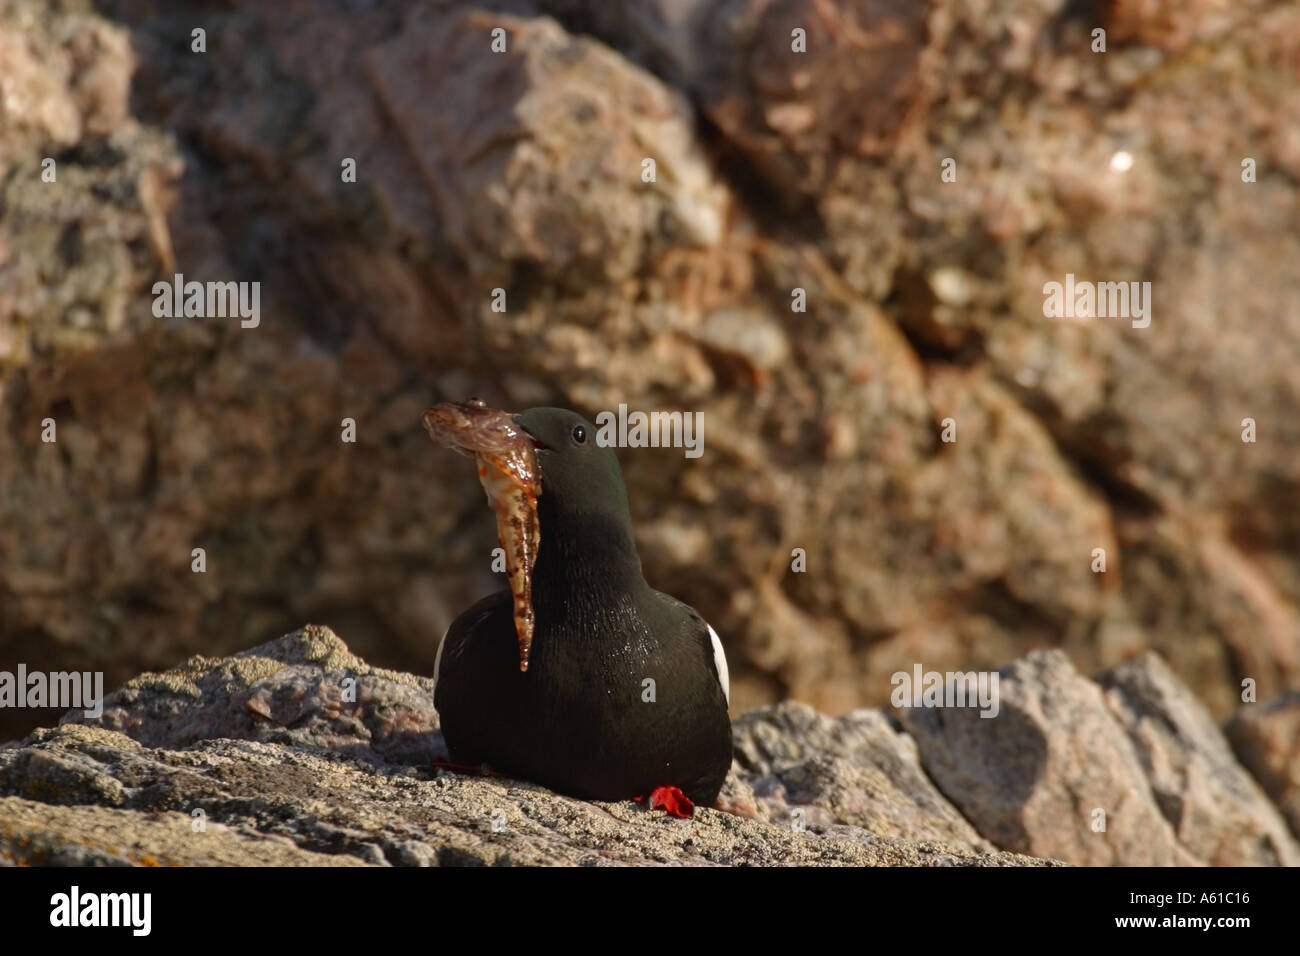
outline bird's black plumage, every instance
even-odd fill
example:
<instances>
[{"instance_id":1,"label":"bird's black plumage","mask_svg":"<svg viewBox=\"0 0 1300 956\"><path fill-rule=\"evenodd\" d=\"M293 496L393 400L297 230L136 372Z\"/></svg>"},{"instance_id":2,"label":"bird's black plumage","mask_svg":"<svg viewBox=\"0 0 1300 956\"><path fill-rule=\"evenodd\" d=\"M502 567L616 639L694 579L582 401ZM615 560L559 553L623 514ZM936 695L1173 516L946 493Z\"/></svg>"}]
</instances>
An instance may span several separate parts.
<instances>
[{"instance_id":1,"label":"bird's black plumage","mask_svg":"<svg viewBox=\"0 0 1300 956\"><path fill-rule=\"evenodd\" d=\"M596 444L596 429L574 411L542 407L516 415L516 422L537 441L543 492L538 500L541 541L531 587L536 620L529 670L521 673L510 591L500 591L474 604L451 624L439 653L434 700L453 761L480 764L585 799L619 800L648 794L659 787L676 786L695 803L713 804L731 763L731 734L725 683L725 658L717 657L709 627L693 608L648 586L634 545L625 487L613 450Z\"/></svg>"}]
</instances>

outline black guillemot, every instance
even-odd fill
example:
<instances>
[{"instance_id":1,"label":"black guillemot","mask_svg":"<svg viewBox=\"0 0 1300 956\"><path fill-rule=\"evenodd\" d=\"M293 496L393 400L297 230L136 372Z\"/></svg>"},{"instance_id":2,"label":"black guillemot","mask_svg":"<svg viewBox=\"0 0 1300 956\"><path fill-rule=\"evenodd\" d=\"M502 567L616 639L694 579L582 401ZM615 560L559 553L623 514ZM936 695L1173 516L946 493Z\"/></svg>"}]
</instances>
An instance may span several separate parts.
<instances>
[{"instance_id":1,"label":"black guillemot","mask_svg":"<svg viewBox=\"0 0 1300 956\"><path fill-rule=\"evenodd\" d=\"M643 799L678 816L689 815L693 804L713 805L732 763L728 668L718 635L692 607L647 585L634 543L626 489L615 453L595 441L596 429L579 414L560 408L534 408L513 417L535 446L542 491L537 501L541 540L532 577L534 628L527 671L521 671L511 591L503 590L480 600L453 620L440 646L434 672L434 700L450 756L457 764L488 767L493 773L529 780L578 798L597 800Z\"/></svg>"}]
</instances>

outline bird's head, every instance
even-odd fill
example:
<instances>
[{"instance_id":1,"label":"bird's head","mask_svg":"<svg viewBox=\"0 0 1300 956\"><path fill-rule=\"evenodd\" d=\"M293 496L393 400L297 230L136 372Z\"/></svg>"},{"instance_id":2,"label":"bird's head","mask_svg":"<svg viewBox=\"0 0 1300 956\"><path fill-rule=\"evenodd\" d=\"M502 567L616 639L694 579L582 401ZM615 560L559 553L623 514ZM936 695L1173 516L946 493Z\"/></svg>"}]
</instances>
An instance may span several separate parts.
<instances>
[{"instance_id":1,"label":"bird's head","mask_svg":"<svg viewBox=\"0 0 1300 956\"><path fill-rule=\"evenodd\" d=\"M597 428L580 414L563 408L537 407L518 413L513 420L533 440L543 488L538 500L541 540L538 567L539 576L584 574L605 579L607 584L641 582L641 565L635 546L627 494L615 450L597 442Z\"/></svg>"},{"instance_id":2,"label":"bird's head","mask_svg":"<svg viewBox=\"0 0 1300 956\"><path fill-rule=\"evenodd\" d=\"M626 490L617 458L612 448L597 443L597 428L580 414L564 408L538 407L515 414L514 421L533 441L542 482L541 506L546 514L565 520L604 520L630 528L630 514Z\"/></svg>"}]
</instances>

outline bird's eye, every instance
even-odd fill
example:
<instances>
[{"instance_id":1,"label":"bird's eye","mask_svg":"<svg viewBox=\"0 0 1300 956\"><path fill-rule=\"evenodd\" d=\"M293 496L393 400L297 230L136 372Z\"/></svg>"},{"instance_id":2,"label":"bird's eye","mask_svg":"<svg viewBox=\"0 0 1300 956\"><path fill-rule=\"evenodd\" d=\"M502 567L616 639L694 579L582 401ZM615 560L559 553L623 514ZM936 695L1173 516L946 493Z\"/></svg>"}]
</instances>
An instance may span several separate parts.
<instances>
[{"instance_id":1,"label":"bird's eye","mask_svg":"<svg viewBox=\"0 0 1300 956\"><path fill-rule=\"evenodd\" d=\"M571 434L575 443L579 445L585 443L586 437L586 428L582 425L577 425L573 427Z\"/></svg>"}]
</instances>

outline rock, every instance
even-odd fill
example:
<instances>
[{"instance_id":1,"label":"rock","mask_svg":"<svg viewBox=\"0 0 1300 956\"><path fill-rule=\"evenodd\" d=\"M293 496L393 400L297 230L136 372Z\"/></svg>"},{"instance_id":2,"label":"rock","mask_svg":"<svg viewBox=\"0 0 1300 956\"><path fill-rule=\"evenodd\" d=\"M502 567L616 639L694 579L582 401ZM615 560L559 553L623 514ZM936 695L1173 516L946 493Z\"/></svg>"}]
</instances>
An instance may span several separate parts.
<instances>
[{"instance_id":1,"label":"rock","mask_svg":"<svg viewBox=\"0 0 1300 956\"><path fill-rule=\"evenodd\" d=\"M432 865L1052 865L1048 852L1079 863L1291 863L1296 852L1275 811L1232 757L1204 711L1161 663L1146 657L1102 677L1106 691L1077 675L1061 652L1038 652L1002 671L998 717L983 720L972 709L903 710L903 724L882 710L858 709L834 719L793 701L752 711L734 721L735 762L716 808L698 807L691 821L674 820L634 802L598 803L573 800L524 781L459 774L432 765L445 754L427 678L372 668L326 627L310 626L229 658L194 658L168 672L140 675L108 696L99 719L71 711L59 725L0 748L0 859L21 863L99 864ZM1092 831L1094 806L1107 810L1107 831Z\"/></svg>"},{"instance_id":2,"label":"rock","mask_svg":"<svg viewBox=\"0 0 1300 956\"><path fill-rule=\"evenodd\" d=\"M612 804L580 802L516 780L464 776L431 767L431 756L445 754L432 709L429 680L369 668L326 628L310 626L230 659L195 658L173 671L140 676L108 697L102 719L70 713L61 725L0 749L0 854L21 863L316 864L327 862L409 865L598 864L857 865L1020 865L1042 862L996 851L963 824L916 772L915 758L879 714L865 713L836 722L800 707L755 714L745 724L744 768L728 784L727 799L753 806L753 785L789 788L792 803L820 810L802 826L704 808L686 823L628 801ZM359 688L354 703L338 692L349 679ZM191 841L190 826L201 820L206 829ZM861 779L874 789L850 795ZM813 774L798 773L799 764L817 766ZM883 775L897 770L897 786Z\"/></svg>"},{"instance_id":3,"label":"rock","mask_svg":"<svg viewBox=\"0 0 1300 956\"><path fill-rule=\"evenodd\" d=\"M195 819L178 812L136 812L89 806L62 807L11 797L0 798L0 861L35 866L358 866L362 861L348 855L312 852L301 848L288 838L208 822L203 830L195 831Z\"/></svg>"},{"instance_id":4,"label":"rock","mask_svg":"<svg viewBox=\"0 0 1300 956\"><path fill-rule=\"evenodd\" d=\"M44 749L71 757L93 747L103 772L129 778L132 784L126 810L108 811L99 806L53 807L13 797L0 802L0 832L24 833L46 819L44 837L33 852L19 838L5 838L0 850L21 862L81 862L87 853L75 845L87 840L105 844L111 857L172 863L229 863L231 843L261 843L259 851L238 862L451 865L729 864L734 865L1005 865L1034 862L1011 854L976 853L966 847L885 839L850 826L822 836L702 808L685 824L632 804L584 804L520 782L465 777L318 749L221 739L180 751L132 749L128 738L106 732L90 741L90 728L68 725L35 736L17 756ZM0 785L7 791L21 787L23 770L11 749L0 751ZM200 809L219 841L187 843L190 823ZM95 839L95 830L114 825L116 839ZM104 741L114 736L121 741L115 748Z\"/></svg>"},{"instance_id":5,"label":"rock","mask_svg":"<svg viewBox=\"0 0 1300 956\"><path fill-rule=\"evenodd\" d=\"M544 0L542 6L630 50L691 91L701 108L723 134L780 193L816 194L823 190L840 154L881 156L890 152L899 128L918 91L918 68L924 43L927 5L900 0L827 4L811 0L726 0L717 4L695 0L652 0L627 13L592 0Z\"/></svg>"},{"instance_id":6,"label":"rock","mask_svg":"<svg viewBox=\"0 0 1300 956\"><path fill-rule=\"evenodd\" d=\"M1150 653L1097 676L1097 685L1079 676L1062 652L1036 652L1000 671L998 716L984 719L974 708L901 710L902 724L916 739L925 771L979 832L999 847L1079 864L1162 865L1297 865L1300 851L1277 810L1233 756L1227 742L1204 707L1157 656Z\"/></svg>"},{"instance_id":7,"label":"rock","mask_svg":"<svg viewBox=\"0 0 1300 956\"><path fill-rule=\"evenodd\" d=\"M330 629L310 625L259 648L226 659L194 658L172 671L136 677L105 699L103 715L94 724L126 734L148 747L182 749L199 741L226 738L284 743L331 750L361 749L395 761L428 763L447 754L437 733L438 722L432 699L433 680L372 668L351 653Z\"/></svg>"},{"instance_id":8,"label":"rock","mask_svg":"<svg viewBox=\"0 0 1300 956\"><path fill-rule=\"evenodd\" d=\"M1134 39L1172 51L1184 49L1194 43L1210 42L1240 25L1243 20L1255 14L1263 4L1263 0L1250 0L1240 3L1228 3L1223 0L1194 0L1188 3L1178 3L1173 0L1117 0L1111 12L1111 34L1122 42Z\"/></svg>"},{"instance_id":9,"label":"rock","mask_svg":"<svg viewBox=\"0 0 1300 956\"><path fill-rule=\"evenodd\" d=\"M1197 862L1162 815L1142 765L1129 740L1108 709L1100 688L1077 674L1063 652L1039 651L999 671L999 710L996 717L984 718L976 708L901 710L902 725L916 738L925 771L977 830L996 845L1037 856L1050 856L1083 865L1185 865Z\"/></svg>"},{"instance_id":10,"label":"rock","mask_svg":"<svg viewBox=\"0 0 1300 956\"><path fill-rule=\"evenodd\" d=\"M843 822L878 835L917 841L953 842L982 849L992 848L935 788L920 766L914 740L879 710L858 709L838 719L828 718L805 705L787 702L772 708L762 708L738 718L733 729L738 766L773 821L790 821L795 810L802 810L804 823L810 830Z\"/></svg>"},{"instance_id":11,"label":"rock","mask_svg":"<svg viewBox=\"0 0 1300 956\"><path fill-rule=\"evenodd\" d=\"M1277 803L1290 825L1292 833L1300 837L1300 693L1294 692L1265 703L1242 705L1227 723L1225 731L1238 759L1253 775L1271 799Z\"/></svg>"},{"instance_id":12,"label":"rock","mask_svg":"<svg viewBox=\"0 0 1300 956\"><path fill-rule=\"evenodd\" d=\"M77 4L48 5L45 10L9 3L0 14L0 75L5 75L5 97L0 103L0 127L5 137L31 135L59 151L73 145L87 135L107 136L128 119L129 84L133 65L127 32L93 15L86 6ZM13 154L0 149L0 176L7 172Z\"/></svg>"},{"instance_id":13,"label":"rock","mask_svg":"<svg viewBox=\"0 0 1300 956\"><path fill-rule=\"evenodd\" d=\"M178 155L166 136L139 123L129 112L130 78L135 65L128 32L94 15L86 3L50 5L18 3L0 8L0 75L5 77L0 103L0 343L0 381L6 368L23 368L35 359L70 358L112 334L152 327L148 304L138 297L141 284L159 260L166 263L172 258L164 197L182 171Z\"/></svg>"},{"instance_id":14,"label":"rock","mask_svg":"<svg viewBox=\"0 0 1300 956\"><path fill-rule=\"evenodd\" d=\"M720 239L726 194L713 178L691 133L692 116L684 99L601 44L565 33L553 20L495 16L471 9L411 20L401 34L369 51L366 66L386 114L404 133L406 144L433 192L448 241L473 269L505 283L502 264L527 266L568 285L620 282L678 242L712 246ZM508 32L506 52L487 56L495 27ZM642 163L653 159L656 174L648 180Z\"/></svg>"},{"instance_id":15,"label":"rock","mask_svg":"<svg viewBox=\"0 0 1300 956\"><path fill-rule=\"evenodd\" d=\"M1143 765L1157 804L1181 845L1201 861L1214 866L1275 865L1300 866L1300 848L1288 832L1284 820L1246 770L1238 764L1224 736L1206 710L1155 654L1149 653L1097 676L1112 714L1127 733Z\"/></svg>"},{"instance_id":16,"label":"rock","mask_svg":"<svg viewBox=\"0 0 1300 956\"><path fill-rule=\"evenodd\" d=\"M428 674L439 635L456 613L492 588L493 520L463 463L430 447L417 424L423 406L476 393L495 405L698 410L706 420L704 458L688 461L671 448L621 452L647 579L698 607L726 639L738 712L793 696L834 715L886 703L894 670L996 667L1037 647L1059 647L1087 674L1155 649L1219 720L1236 710L1241 679L1254 678L1262 700L1300 687L1300 430L1297 355L1300 11L1292 3L768 0L512 0L294 5L8 0L0 13L0 660L46 670L101 669L110 685L198 653L219 656L259 644L311 618L340 628L369 662ZM1046 319L1042 287L1070 273L1086 280L1152 282L1152 324ZM261 282L261 325L153 316L153 284L180 271L187 279ZM4 710L0 740L57 716ZM208 53L191 55L187 39L197 16L208 30ZM57 159L57 183L40 181L42 159ZM1104 56L1090 49L1098 23L1110 37ZM342 418L357 422L357 443L340 442ZM488 47L494 26L509 34L505 53ZM57 420L58 443L41 441L43 419ZM247 714L289 703L249 697ZM958 442L940 441L945 418L956 421ZM798 548L810 573L787 571Z\"/></svg>"}]
</instances>

